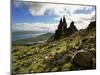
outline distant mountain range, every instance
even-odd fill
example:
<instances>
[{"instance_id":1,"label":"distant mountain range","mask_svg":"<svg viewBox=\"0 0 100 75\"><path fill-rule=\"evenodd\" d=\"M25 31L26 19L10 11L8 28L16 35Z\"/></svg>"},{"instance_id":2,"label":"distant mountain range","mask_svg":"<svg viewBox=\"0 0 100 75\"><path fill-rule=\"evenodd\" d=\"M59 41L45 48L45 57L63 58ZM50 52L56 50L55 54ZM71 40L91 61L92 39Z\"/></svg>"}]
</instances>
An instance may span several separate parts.
<instances>
[{"instance_id":1,"label":"distant mountain range","mask_svg":"<svg viewBox=\"0 0 100 75\"><path fill-rule=\"evenodd\" d=\"M20 39L23 39L35 37L39 35L45 34L47 32L35 31L15 31L13 32L12 33L12 40L13 42Z\"/></svg>"},{"instance_id":2,"label":"distant mountain range","mask_svg":"<svg viewBox=\"0 0 100 75\"><path fill-rule=\"evenodd\" d=\"M42 33L44 32L38 31L15 31L11 33L13 34L11 35L15 34L13 35L17 35L28 34L33 34Z\"/></svg>"},{"instance_id":3,"label":"distant mountain range","mask_svg":"<svg viewBox=\"0 0 100 75\"><path fill-rule=\"evenodd\" d=\"M28 38L22 39L17 40L12 43L14 44L30 44L37 43L41 43L49 39L53 34L54 33L47 32L49 33L42 34L35 37Z\"/></svg>"}]
</instances>

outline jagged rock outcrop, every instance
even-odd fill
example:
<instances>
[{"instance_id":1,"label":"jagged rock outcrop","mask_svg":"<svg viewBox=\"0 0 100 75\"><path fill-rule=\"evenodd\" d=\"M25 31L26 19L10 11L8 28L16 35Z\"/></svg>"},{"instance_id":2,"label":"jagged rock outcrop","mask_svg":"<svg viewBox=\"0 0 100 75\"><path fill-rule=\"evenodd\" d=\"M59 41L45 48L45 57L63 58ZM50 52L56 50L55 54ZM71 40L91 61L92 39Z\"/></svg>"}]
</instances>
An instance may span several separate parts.
<instances>
[{"instance_id":1,"label":"jagged rock outcrop","mask_svg":"<svg viewBox=\"0 0 100 75\"><path fill-rule=\"evenodd\" d=\"M87 29L95 28L94 27L96 28L96 21L92 21L94 22L90 22L89 27L88 25Z\"/></svg>"},{"instance_id":2,"label":"jagged rock outcrop","mask_svg":"<svg viewBox=\"0 0 100 75\"><path fill-rule=\"evenodd\" d=\"M72 21L69 28L67 28L67 23L65 17L63 17L63 20L61 17L57 30L55 32L54 39L56 40L63 36L68 36L72 34L77 31L78 31L74 24L74 22Z\"/></svg>"},{"instance_id":3,"label":"jagged rock outcrop","mask_svg":"<svg viewBox=\"0 0 100 75\"><path fill-rule=\"evenodd\" d=\"M67 28L67 25L65 17L63 17L63 28L62 28L65 32Z\"/></svg>"},{"instance_id":4,"label":"jagged rock outcrop","mask_svg":"<svg viewBox=\"0 0 100 75\"><path fill-rule=\"evenodd\" d=\"M78 31L74 24L74 22L72 21L69 28L68 27L66 35L68 36L72 34L77 31Z\"/></svg>"},{"instance_id":5,"label":"jagged rock outcrop","mask_svg":"<svg viewBox=\"0 0 100 75\"><path fill-rule=\"evenodd\" d=\"M61 36L65 36L66 34L67 29L67 25L65 17L63 17L63 21L61 17L60 22L56 31L55 32L54 39L57 39L61 37Z\"/></svg>"}]
</instances>

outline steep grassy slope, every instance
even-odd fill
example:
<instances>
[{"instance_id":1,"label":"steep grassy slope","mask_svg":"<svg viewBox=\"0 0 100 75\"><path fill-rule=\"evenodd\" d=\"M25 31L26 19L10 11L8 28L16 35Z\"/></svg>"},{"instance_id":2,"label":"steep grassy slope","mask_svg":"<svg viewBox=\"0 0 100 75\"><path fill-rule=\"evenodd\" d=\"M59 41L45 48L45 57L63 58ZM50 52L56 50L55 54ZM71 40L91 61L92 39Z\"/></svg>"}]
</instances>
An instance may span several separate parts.
<instances>
[{"instance_id":1,"label":"steep grassy slope","mask_svg":"<svg viewBox=\"0 0 100 75\"><path fill-rule=\"evenodd\" d=\"M95 27L90 28L92 29L86 29L78 31L67 37L62 37L59 39L55 41L51 41L40 44L35 44L27 46L13 45L12 48L12 72L13 74L18 73L29 73L46 72L63 71L75 70L82 69L84 68L77 68L77 66L71 62L71 58L74 54L76 52L82 49L87 50L92 49L90 48L95 48L96 43L95 41L96 35L96 31Z\"/></svg>"}]
</instances>

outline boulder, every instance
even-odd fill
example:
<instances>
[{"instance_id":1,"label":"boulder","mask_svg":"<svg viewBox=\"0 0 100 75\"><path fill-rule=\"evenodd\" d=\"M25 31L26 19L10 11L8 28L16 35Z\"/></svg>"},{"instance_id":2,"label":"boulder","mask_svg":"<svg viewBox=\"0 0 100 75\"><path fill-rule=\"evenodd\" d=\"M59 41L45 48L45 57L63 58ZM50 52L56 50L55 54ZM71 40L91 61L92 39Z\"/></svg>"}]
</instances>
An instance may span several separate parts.
<instances>
[{"instance_id":1,"label":"boulder","mask_svg":"<svg viewBox=\"0 0 100 75\"><path fill-rule=\"evenodd\" d=\"M44 63L49 64L47 65L52 65L54 60L54 59L50 54L44 57Z\"/></svg>"},{"instance_id":2,"label":"boulder","mask_svg":"<svg viewBox=\"0 0 100 75\"><path fill-rule=\"evenodd\" d=\"M57 54L54 56L55 61L53 62L57 65L59 65L63 64L64 61L63 56L63 55L59 53L55 53Z\"/></svg>"},{"instance_id":3,"label":"boulder","mask_svg":"<svg viewBox=\"0 0 100 75\"><path fill-rule=\"evenodd\" d=\"M71 61L73 62L71 63L77 64L79 66L87 67L88 68L92 67L92 61L93 55L90 53L86 51L82 50L79 51L73 56Z\"/></svg>"}]
</instances>

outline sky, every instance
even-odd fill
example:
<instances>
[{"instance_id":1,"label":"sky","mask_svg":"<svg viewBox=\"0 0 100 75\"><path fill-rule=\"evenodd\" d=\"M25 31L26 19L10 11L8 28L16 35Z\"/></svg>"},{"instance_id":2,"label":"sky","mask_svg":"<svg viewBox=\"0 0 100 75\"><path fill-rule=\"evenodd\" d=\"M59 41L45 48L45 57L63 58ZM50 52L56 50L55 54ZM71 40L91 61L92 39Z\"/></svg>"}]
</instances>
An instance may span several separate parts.
<instances>
[{"instance_id":1,"label":"sky","mask_svg":"<svg viewBox=\"0 0 100 75\"><path fill-rule=\"evenodd\" d=\"M16 1L18 2L13 1L12 4L11 9L12 7L11 17L12 15L12 30L15 31L41 31L50 32L54 32L57 27L59 23L60 18L64 16L65 16L67 24L68 28L69 27L71 22L74 21L74 23L78 30L81 29L85 29L91 21L95 21L95 16L96 10L95 6L88 6L76 5L60 4L47 3L31 2L26 2L18 1L20 2Z\"/></svg>"}]
</instances>

